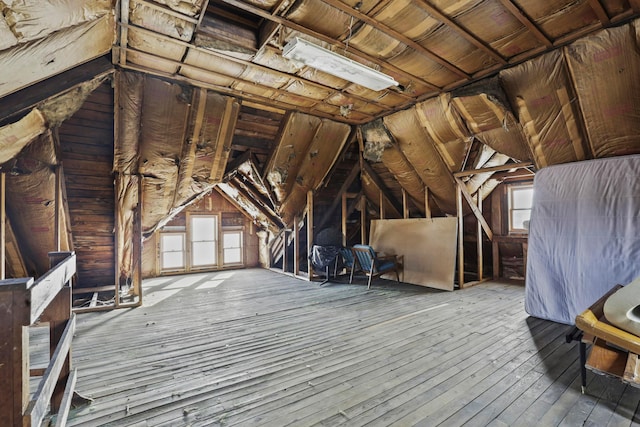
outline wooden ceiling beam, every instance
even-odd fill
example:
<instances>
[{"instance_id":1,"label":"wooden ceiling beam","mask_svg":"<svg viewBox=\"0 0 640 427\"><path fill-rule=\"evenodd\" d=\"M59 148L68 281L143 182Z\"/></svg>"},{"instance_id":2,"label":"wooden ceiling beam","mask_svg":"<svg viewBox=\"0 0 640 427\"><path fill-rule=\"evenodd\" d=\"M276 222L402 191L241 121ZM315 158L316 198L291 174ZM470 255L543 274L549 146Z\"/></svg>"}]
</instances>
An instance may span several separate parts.
<instances>
[{"instance_id":1,"label":"wooden ceiling beam","mask_svg":"<svg viewBox=\"0 0 640 427\"><path fill-rule=\"evenodd\" d=\"M342 49L348 48L345 44L337 40L312 30L281 17L273 15L268 12L251 5L238 0L220 0L223 2L245 11L275 22L283 26L318 39ZM390 64L384 63L384 66L395 73L404 77L409 80L413 80L417 81L433 90L440 90L439 87ZM383 65L382 61L380 61L362 52L355 49L351 49L354 55L381 66Z\"/></svg>"},{"instance_id":2,"label":"wooden ceiling beam","mask_svg":"<svg viewBox=\"0 0 640 427\"><path fill-rule=\"evenodd\" d=\"M598 19L604 27L610 25L610 19L602 5L598 0L589 0L589 5L596 15Z\"/></svg>"},{"instance_id":3,"label":"wooden ceiling beam","mask_svg":"<svg viewBox=\"0 0 640 427\"><path fill-rule=\"evenodd\" d=\"M289 74L248 61L230 56L211 50L200 47L188 42L157 33L147 29L130 24L127 25L120 23L120 25L159 39L168 43L172 43L229 61L253 68L291 80L301 81L303 84L320 88L334 90L334 94L342 92L305 79L301 77ZM190 67L199 71L220 75L212 71L198 67L175 60L156 56L157 55L128 47L124 50L150 55L157 60L170 61L181 67ZM309 98L277 88L266 86L266 90L276 91L281 94L305 98L316 103L323 102L316 99ZM346 96L365 103L370 103L374 101L349 92ZM257 82L243 80L233 76L223 75L224 77L242 81L255 86ZM401 97L408 98L408 96L398 93ZM370 115L367 120L374 119ZM368 114L360 112L360 114L366 115ZM120 64L124 67L125 63Z\"/></svg>"},{"instance_id":4,"label":"wooden ceiling beam","mask_svg":"<svg viewBox=\"0 0 640 427\"><path fill-rule=\"evenodd\" d=\"M428 0L415 0L419 6L423 8L435 18L451 28L472 44L489 55L500 64L506 65L507 61L496 51L449 18L428 2Z\"/></svg>"},{"instance_id":5,"label":"wooden ceiling beam","mask_svg":"<svg viewBox=\"0 0 640 427\"><path fill-rule=\"evenodd\" d=\"M2 97L2 102L0 102L0 124L4 123L4 119L17 115L33 107L38 103L47 99L65 92L73 88L82 83L106 76L114 72L113 63L103 56L83 64L39 82L13 93Z\"/></svg>"},{"instance_id":6,"label":"wooden ceiling beam","mask_svg":"<svg viewBox=\"0 0 640 427\"><path fill-rule=\"evenodd\" d=\"M437 63L460 77L468 80L471 76L451 63L409 38L378 21L338 0L323 0L324 2L348 15L353 17L363 22L402 42L420 54Z\"/></svg>"},{"instance_id":7,"label":"wooden ceiling beam","mask_svg":"<svg viewBox=\"0 0 640 427\"><path fill-rule=\"evenodd\" d=\"M521 163L512 163L496 166L471 170L462 171L453 173L453 176L456 178L478 174L481 173L490 172L509 171L507 170L526 168L532 167L535 165L531 162L523 162Z\"/></svg>"},{"instance_id":8,"label":"wooden ceiling beam","mask_svg":"<svg viewBox=\"0 0 640 427\"><path fill-rule=\"evenodd\" d=\"M180 19L186 22L188 22L197 26L202 19L192 17L181 13L170 8L166 6L153 2L146 0L135 0L139 3L145 6L155 10ZM204 6L202 10L207 10ZM201 15L205 15L202 12Z\"/></svg>"},{"instance_id":9,"label":"wooden ceiling beam","mask_svg":"<svg viewBox=\"0 0 640 427\"><path fill-rule=\"evenodd\" d=\"M503 6L531 32L532 34L548 48L552 46L552 42L523 12L510 0L500 0Z\"/></svg>"},{"instance_id":10,"label":"wooden ceiling beam","mask_svg":"<svg viewBox=\"0 0 640 427\"><path fill-rule=\"evenodd\" d=\"M374 118L367 115L364 120L349 120L348 117L332 115L312 108L301 107L297 105L290 104L250 93L246 93L239 90L234 90L224 86L220 86L177 74L165 72L129 63L119 65L123 68L175 81L181 81L196 86L214 90L220 93L251 100L255 102L278 107L288 110L294 110L351 124L360 124ZM179 66L200 71L208 72L214 75L219 75L219 74L194 66L177 61L157 56L149 53L128 48L124 50L135 52L138 55L147 57L156 61L175 66ZM293 95L285 91L268 88L280 95ZM248 84L254 85L257 83L239 79L235 79ZM115 52L123 48L114 47Z\"/></svg>"},{"instance_id":11,"label":"wooden ceiling beam","mask_svg":"<svg viewBox=\"0 0 640 427\"><path fill-rule=\"evenodd\" d=\"M275 216L269 212L269 210L259 202L251 197L250 193L243 187L238 185L232 181L226 183L233 188L267 218L271 222L275 225L280 227L284 227L284 222L277 216Z\"/></svg>"},{"instance_id":12,"label":"wooden ceiling beam","mask_svg":"<svg viewBox=\"0 0 640 427\"><path fill-rule=\"evenodd\" d=\"M267 209L271 211L272 215L277 216L276 209L271 200L258 191L250 181L250 180L241 173L236 173L230 181L237 188L243 188L256 202L260 203Z\"/></svg>"}]
</instances>

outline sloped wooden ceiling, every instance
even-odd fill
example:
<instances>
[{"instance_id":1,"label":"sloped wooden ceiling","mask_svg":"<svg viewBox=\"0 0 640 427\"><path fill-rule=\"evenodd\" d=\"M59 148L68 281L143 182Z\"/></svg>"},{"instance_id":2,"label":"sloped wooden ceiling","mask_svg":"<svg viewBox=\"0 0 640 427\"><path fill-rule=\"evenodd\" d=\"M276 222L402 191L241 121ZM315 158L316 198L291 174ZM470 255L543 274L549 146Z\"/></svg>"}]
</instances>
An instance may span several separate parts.
<instances>
[{"instance_id":1,"label":"sloped wooden ceiling","mask_svg":"<svg viewBox=\"0 0 640 427\"><path fill-rule=\"evenodd\" d=\"M345 144L355 143L363 147L362 188L375 205L382 186L387 192L386 211L398 211L398 200L405 189L414 216L424 213L426 193L436 214L455 213L455 172L514 162L533 162L536 168L573 161L640 152L640 57L638 50L639 0L458 0L298 0L294 1L214 0L66 0L25 2L2 2L0 30L0 159L6 172L19 165L18 159L33 158L33 151L50 143L61 123L83 104L77 101L67 114L56 115L57 108L46 110L41 101L84 82L109 80L113 91L115 119L113 176L118 197L119 249L130 240L135 207L142 201L142 229L148 234L205 191L224 181L229 195L267 227L285 226L304 208L306 192L322 185ZM376 92L282 57L283 46L297 36L393 76L401 85ZM468 191L485 196L497 185L489 173L464 178Z\"/></svg>"}]
</instances>

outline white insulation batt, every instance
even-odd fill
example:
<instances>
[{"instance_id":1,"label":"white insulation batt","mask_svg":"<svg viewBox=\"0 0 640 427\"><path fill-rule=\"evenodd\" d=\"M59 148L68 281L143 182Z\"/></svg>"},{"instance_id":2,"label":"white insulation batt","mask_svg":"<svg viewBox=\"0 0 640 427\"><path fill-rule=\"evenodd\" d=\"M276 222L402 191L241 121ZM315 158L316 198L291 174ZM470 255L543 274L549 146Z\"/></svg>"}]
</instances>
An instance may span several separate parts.
<instances>
[{"instance_id":1,"label":"white insulation batt","mask_svg":"<svg viewBox=\"0 0 640 427\"><path fill-rule=\"evenodd\" d=\"M110 51L115 35L115 26L113 14L107 14L95 20L81 23L75 26L58 31L48 37L22 43L8 49L0 51L0 64L2 64L2 72L0 76L0 97L16 91L44 79L100 56Z\"/></svg>"},{"instance_id":2,"label":"white insulation batt","mask_svg":"<svg viewBox=\"0 0 640 427\"><path fill-rule=\"evenodd\" d=\"M640 275L640 185L640 155L634 155L553 166L540 170L536 175L534 183L534 196L529 237L525 299L525 310L532 316L568 324L574 324L576 316L591 305L616 284L627 284Z\"/></svg>"}]
</instances>

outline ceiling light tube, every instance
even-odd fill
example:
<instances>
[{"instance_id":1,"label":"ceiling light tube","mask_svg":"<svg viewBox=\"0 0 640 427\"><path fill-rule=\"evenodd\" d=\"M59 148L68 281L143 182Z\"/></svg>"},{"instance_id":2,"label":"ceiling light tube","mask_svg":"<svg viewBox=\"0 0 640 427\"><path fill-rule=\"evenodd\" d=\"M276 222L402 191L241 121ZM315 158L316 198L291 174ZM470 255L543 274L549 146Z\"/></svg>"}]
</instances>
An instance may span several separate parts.
<instances>
[{"instance_id":1,"label":"ceiling light tube","mask_svg":"<svg viewBox=\"0 0 640 427\"><path fill-rule=\"evenodd\" d=\"M400 85L392 77L324 48L311 43L303 39L296 37L286 44L283 50L283 57L301 62L308 66L368 88L374 91L379 91L386 88Z\"/></svg>"}]
</instances>

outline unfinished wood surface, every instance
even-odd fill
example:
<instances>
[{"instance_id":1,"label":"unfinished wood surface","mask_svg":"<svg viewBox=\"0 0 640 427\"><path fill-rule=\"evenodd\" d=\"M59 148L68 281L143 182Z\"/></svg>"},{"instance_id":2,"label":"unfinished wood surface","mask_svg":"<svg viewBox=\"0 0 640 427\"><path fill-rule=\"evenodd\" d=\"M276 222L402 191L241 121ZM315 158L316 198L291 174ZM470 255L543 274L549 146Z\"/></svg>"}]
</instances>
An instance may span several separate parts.
<instances>
[{"instance_id":1,"label":"unfinished wood surface","mask_svg":"<svg viewBox=\"0 0 640 427\"><path fill-rule=\"evenodd\" d=\"M456 217L427 219L421 218L385 220L372 220L370 226L370 244L378 254L397 255L402 265L401 274L402 280L407 283L450 291L454 289L454 284L456 252ZM394 274L388 273L384 278L395 278Z\"/></svg>"},{"instance_id":2,"label":"unfinished wood surface","mask_svg":"<svg viewBox=\"0 0 640 427\"><path fill-rule=\"evenodd\" d=\"M145 305L131 310L80 314L74 344L74 366L78 368L77 392L96 400L89 406L71 411L68 425L238 426L317 426L503 425L629 425L640 420L635 414L640 398L640 391L614 380L588 373L587 395L581 395L577 344L563 341L569 326L528 317L523 309L524 287L490 282L452 293L380 280L367 292L365 282L328 284L323 287L266 270L253 269L158 278L144 281Z\"/></svg>"},{"instance_id":3,"label":"unfinished wood surface","mask_svg":"<svg viewBox=\"0 0 640 427\"><path fill-rule=\"evenodd\" d=\"M92 92L81 108L69 119L65 121L59 130L64 174L63 178L70 223L73 234L73 247L76 252L78 273L76 287L87 287L110 285L115 289L114 279L116 268L113 231L115 227L114 217L115 207L114 203L115 197L112 171L114 134L113 107L114 92L109 83L105 83ZM108 112L97 109L99 105L110 108Z\"/></svg>"}]
</instances>

